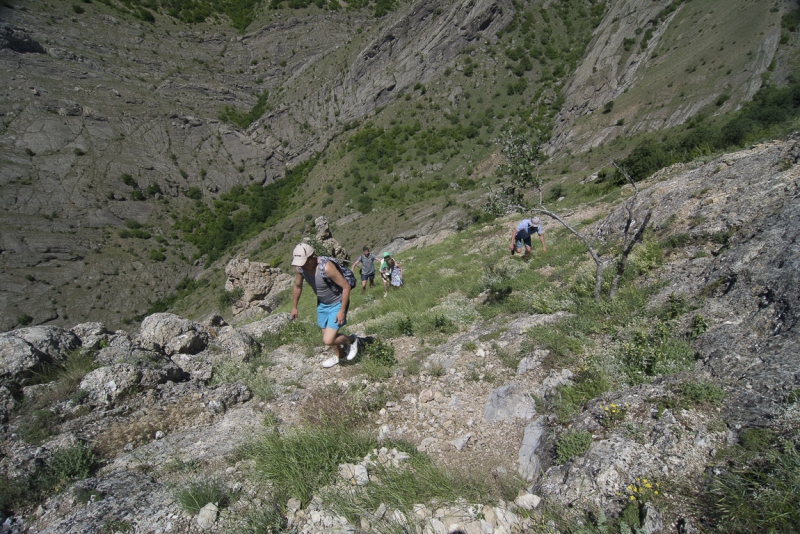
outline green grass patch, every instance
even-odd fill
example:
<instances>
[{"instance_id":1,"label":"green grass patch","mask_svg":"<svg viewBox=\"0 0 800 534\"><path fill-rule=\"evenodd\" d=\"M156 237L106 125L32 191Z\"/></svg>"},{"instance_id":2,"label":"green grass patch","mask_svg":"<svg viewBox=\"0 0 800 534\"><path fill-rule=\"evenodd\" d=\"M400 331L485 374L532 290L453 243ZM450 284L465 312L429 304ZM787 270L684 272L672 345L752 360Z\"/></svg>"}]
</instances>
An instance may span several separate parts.
<instances>
[{"instance_id":1,"label":"green grass patch","mask_svg":"<svg viewBox=\"0 0 800 534\"><path fill-rule=\"evenodd\" d=\"M230 106L224 106L222 110L219 114L219 121L231 123L243 129L248 128L251 124L262 116L269 108L267 104L268 93L266 91L259 95L256 104L247 112L241 112ZM198 188L197 191L191 198L199 199L202 195Z\"/></svg>"},{"instance_id":2,"label":"green grass patch","mask_svg":"<svg viewBox=\"0 0 800 534\"><path fill-rule=\"evenodd\" d=\"M677 390L686 403L693 405L698 405L707 404L717 406L721 405L725 397L725 393L722 388L712 383L704 382L683 382L678 386Z\"/></svg>"},{"instance_id":3,"label":"green grass patch","mask_svg":"<svg viewBox=\"0 0 800 534\"><path fill-rule=\"evenodd\" d=\"M382 502L390 508L400 510L410 516L415 504L433 502L439 504L457 502L490 502L500 497L491 483L491 478L478 473L457 473L439 467L426 455L419 453L413 445L402 443L393 443L389 445L409 454L409 458L398 468L392 466L375 465L368 468L370 482L367 486L357 488L350 493L332 491L323 493L323 498L339 513L353 521L362 516L370 517Z\"/></svg>"},{"instance_id":4,"label":"green grass patch","mask_svg":"<svg viewBox=\"0 0 800 534\"><path fill-rule=\"evenodd\" d=\"M341 463L357 462L378 445L375 439L365 434L354 433L339 425L321 425L314 428L291 430L284 434L276 432L268 432L243 448L243 455L254 460L256 473L272 484L282 503L290 497L299 498L304 506L308 504L316 491L334 481Z\"/></svg>"},{"instance_id":5,"label":"green grass patch","mask_svg":"<svg viewBox=\"0 0 800 534\"><path fill-rule=\"evenodd\" d=\"M722 474L710 480L709 508L712 515L712 526L720 531L749 533L764 532L794 532L800 521L800 434L796 433L782 436L775 432L763 429L751 429L742 433L740 444L722 452L723 458L727 458L727 465Z\"/></svg>"},{"instance_id":6,"label":"green grass patch","mask_svg":"<svg viewBox=\"0 0 800 534\"><path fill-rule=\"evenodd\" d=\"M213 503L221 509L228 507L235 501L237 495L233 492L221 481L215 478L203 478L205 479L194 480L176 489L174 493L176 500L183 510L192 515L196 515L206 504Z\"/></svg>"},{"instance_id":7,"label":"green grass patch","mask_svg":"<svg viewBox=\"0 0 800 534\"><path fill-rule=\"evenodd\" d=\"M572 385L562 385L558 387L552 397L547 399L546 403L549 409L557 415L560 422L566 423L570 417L579 412L588 401L595 398L609 390L609 382L603 374L593 369L586 369L577 373L572 381Z\"/></svg>"},{"instance_id":8,"label":"green grass patch","mask_svg":"<svg viewBox=\"0 0 800 534\"><path fill-rule=\"evenodd\" d=\"M364 344L359 353L361 365L364 371L371 380L376 381L384 380L392 376L393 371L397 364L394 347L380 339L376 339L371 342Z\"/></svg>"}]
</instances>

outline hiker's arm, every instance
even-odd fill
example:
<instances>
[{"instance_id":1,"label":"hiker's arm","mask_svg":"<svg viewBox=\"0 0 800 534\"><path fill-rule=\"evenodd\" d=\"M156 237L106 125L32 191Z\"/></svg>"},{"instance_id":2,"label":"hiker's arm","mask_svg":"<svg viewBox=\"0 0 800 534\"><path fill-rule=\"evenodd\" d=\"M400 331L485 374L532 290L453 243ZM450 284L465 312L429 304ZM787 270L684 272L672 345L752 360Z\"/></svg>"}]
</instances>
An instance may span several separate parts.
<instances>
[{"instance_id":1,"label":"hiker's arm","mask_svg":"<svg viewBox=\"0 0 800 534\"><path fill-rule=\"evenodd\" d=\"M515 243L517 232L516 226L512 231L512 235L510 248L513 249L515 248Z\"/></svg>"},{"instance_id":2,"label":"hiker's arm","mask_svg":"<svg viewBox=\"0 0 800 534\"><path fill-rule=\"evenodd\" d=\"M349 298L351 287L340 272L333 263L330 261L325 264L325 275L338 286L342 288L342 297L341 306L336 316L335 320L337 324L341 325L344 323L349 303Z\"/></svg>"},{"instance_id":3,"label":"hiker's arm","mask_svg":"<svg viewBox=\"0 0 800 534\"><path fill-rule=\"evenodd\" d=\"M543 252L546 252L546 247L543 233L540 233L539 236L540 241L542 245Z\"/></svg>"},{"instance_id":4,"label":"hiker's arm","mask_svg":"<svg viewBox=\"0 0 800 534\"><path fill-rule=\"evenodd\" d=\"M291 319L296 319L298 315L298 310L297 308L300 296L301 296L303 283L303 278L301 274L297 273L295 278L295 282L293 288L293 302L291 314Z\"/></svg>"}]
</instances>

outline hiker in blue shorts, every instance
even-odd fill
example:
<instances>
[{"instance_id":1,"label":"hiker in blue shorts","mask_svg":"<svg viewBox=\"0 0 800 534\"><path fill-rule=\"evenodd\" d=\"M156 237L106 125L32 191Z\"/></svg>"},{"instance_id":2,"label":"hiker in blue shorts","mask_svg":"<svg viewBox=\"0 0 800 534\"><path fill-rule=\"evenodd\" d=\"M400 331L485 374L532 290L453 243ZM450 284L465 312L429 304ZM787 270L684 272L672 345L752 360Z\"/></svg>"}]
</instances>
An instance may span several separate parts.
<instances>
[{"instance_id":1,"label":"hiker in blue shorts","mask_svg":"<svg viewBox=\"0 0 800 534\"><path fill-rule=\"evenodd\" d=\"M339 328L345 325L351 287L333 260L323 257L324 265L320 269L320 260L310 245L302 243L294 247L292 265L298 267L293 288L293 300L291 319L296 319L298 315L297 307L302 291L304 282L308 283L317 297L317 324L322 329L323 344L333 347L335 355L325 360L321 366L327 368L332 367L339 363L342 357L351 360L356 356L358 348L358 338L354 333L349 337L339 333Z\"/></svg>"},{"instance_id":2,"label":"hiker in blue shorts","mask_svg":"<svg viewBox=\"0 0 800 534\"><path fill-rule=\"evenodd\" d=\"M537 216L532 219L524 219L516 226L512 234L511 246L510 247L512 253L530 255L531 251L531 237L534 233L538 234L539 239L542 245L542 251L546 253L546 249L541 222Z\"/></svg>"}]
</instances>

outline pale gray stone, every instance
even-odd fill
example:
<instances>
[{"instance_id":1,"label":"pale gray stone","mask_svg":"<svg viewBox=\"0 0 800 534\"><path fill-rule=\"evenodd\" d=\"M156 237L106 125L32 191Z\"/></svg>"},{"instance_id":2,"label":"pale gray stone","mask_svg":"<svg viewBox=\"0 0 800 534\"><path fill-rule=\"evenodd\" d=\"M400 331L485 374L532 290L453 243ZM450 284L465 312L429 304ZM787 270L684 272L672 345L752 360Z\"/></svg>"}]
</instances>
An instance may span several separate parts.
<instances>
[{"instance_id":1,"label":"pale gray stone","mask_svg":"<svg viewBox=\"0 0 800 534\"><path fill-rule=\"evenodd\" d=\"M542 416L536 419L526 426L521 447L519 451L519 474L526 482L530 482L536 479L540 475L541 463L539 458L536 453L546 432L546 418Z\"/></svg>"},{"instance_id":2,"label":"pale gray stone","mask_svg":"<svg viewBox=\"0 0 800 534\"><path fill-rule=\"evenodd\" d=\"M516 498L514 502L517 506L526 510L532 510L536 509L539 505L541 501L540 497L534 494L530 493L523 493Z\"/></svg>"},{"instance_id":3,"label":"pale gray stone","mask_svg":"<svg viewBox=\"0 0 800 534\"><path fill-rule=\"evenodd\" d=\"M661 532L663 528L663 521L660 513L651 503L647 502L643 508L641 529L644 534L655 534Z\"/></svg>"},{"instance_id":4,"label":"pale gray stone","mask_svg":"<svg viewBox=\"0 0 800 534\"><path fill-rule=\"evenodd\" d=\"M464 450L463 449L471 438L473 433L468 433L455 439L450 442L458 451Z\"/></svg>"},{"instance_id":5,"label":"pale gray stone","mask_svg":"<svg viewBox=\"0 0 800 534\"><path fill-rule=\"evenodd\" d=\"M208 530L212 529L217 519L219 512L218 506L213 503L207 503L199 512L196 520L199 527L204 530Z\"/></svg>"},{"instance_id":6,"label":"pale gray stone","mask_svg":"<svg viewBox=\"0 0 800 534\"><path fill-rule=\"evenodd\" d=\"M484 419L489 422L514 418L529 419L536 413L535 406L532 398L513 384L507 384L496 389L491 393L487 399L484 410Z\"/></svg>"}]
</instances>

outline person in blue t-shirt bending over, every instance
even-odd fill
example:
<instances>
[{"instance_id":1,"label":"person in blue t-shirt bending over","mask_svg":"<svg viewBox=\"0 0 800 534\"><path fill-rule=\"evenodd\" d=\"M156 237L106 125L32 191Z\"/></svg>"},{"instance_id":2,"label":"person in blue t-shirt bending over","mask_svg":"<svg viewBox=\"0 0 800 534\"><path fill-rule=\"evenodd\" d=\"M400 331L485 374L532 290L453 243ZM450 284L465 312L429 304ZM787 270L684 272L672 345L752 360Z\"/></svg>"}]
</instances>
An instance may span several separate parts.
<instances>
[{"instance_id":1,"label":"person in blue t-shirt bending over","mask_svg":"<svg viewBox=\"0 0 800 534\"><path fill-rule=\"evenodd\" d=\"M536 232L542 245L542 251L546 253L546 247L543 235L543 230L540 219L537 216L532 219L525 219L520 222L513 231L510 249L512 253L529 255L531 252L531 236Z\"/></svg>"}]
</instances>

